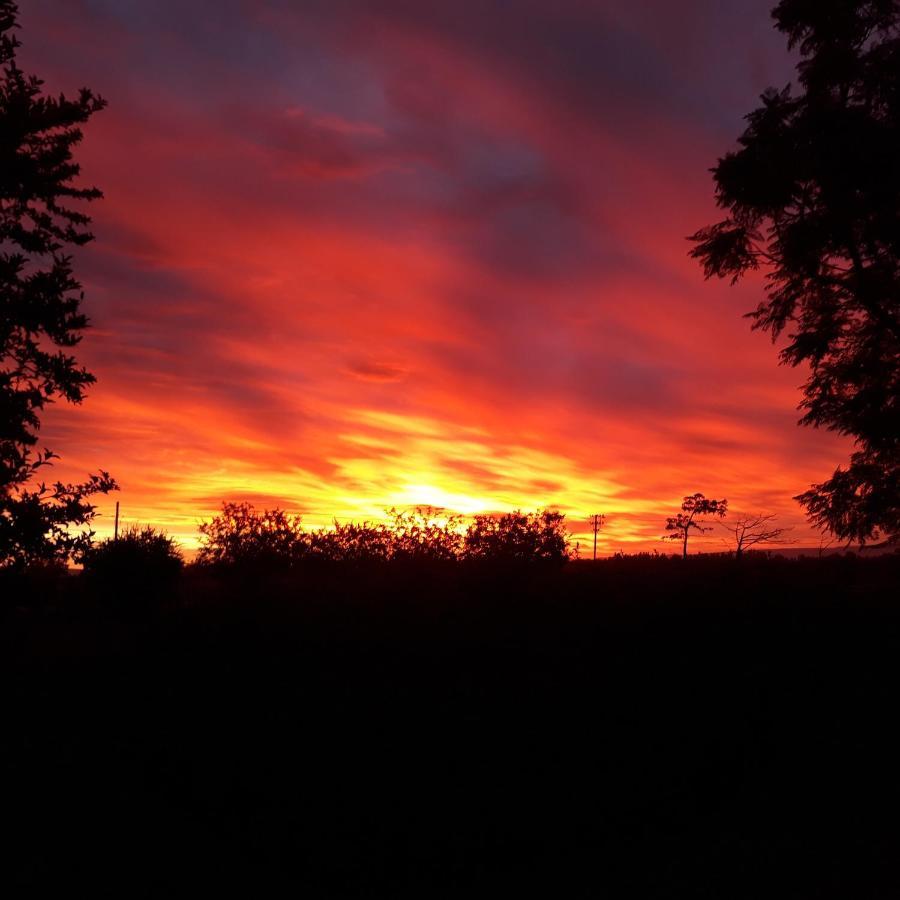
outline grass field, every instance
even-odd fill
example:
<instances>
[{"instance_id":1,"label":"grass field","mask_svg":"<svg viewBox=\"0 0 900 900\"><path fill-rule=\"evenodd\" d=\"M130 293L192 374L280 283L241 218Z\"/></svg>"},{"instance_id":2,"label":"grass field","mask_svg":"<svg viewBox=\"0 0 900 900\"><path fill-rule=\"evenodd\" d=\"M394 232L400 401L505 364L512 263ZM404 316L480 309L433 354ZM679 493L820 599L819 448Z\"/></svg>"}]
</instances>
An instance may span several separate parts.
<instances>
[{"instance_id":1,"label":"grass field","mask_svg":"<svg viewBox=\"0 0 900 900\"><path fill-rule=\"evenodd\" d=\"M621 559L545 571L412 567L310 572L283 578L186 572L161 600L141 596L140 585L116 585L106 598L77 576L5 588L2 635L4 814L12 830L4 866L20 897L56 890L120 897L214 895L228 888L249 896L384 897L558 896L563 897L894 897L900 894L900 743L895 735L900 676L900 556L873 559Z\"/></svg>"}]
</instances>

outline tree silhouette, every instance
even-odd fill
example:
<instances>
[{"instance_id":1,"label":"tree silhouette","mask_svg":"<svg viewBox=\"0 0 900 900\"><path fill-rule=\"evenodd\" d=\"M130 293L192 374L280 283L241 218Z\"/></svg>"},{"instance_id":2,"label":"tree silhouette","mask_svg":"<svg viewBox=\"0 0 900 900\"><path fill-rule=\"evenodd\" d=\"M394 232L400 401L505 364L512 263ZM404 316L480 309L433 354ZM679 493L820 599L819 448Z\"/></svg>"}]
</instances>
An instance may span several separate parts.
<instances>
[{"instance_id":1,"label":"tree silhouette","mask_svg":"<svg viewBox=\"0 0 900 900\"><path fill-rule=\"evenodd\" d=\"M686 560L688 553L688 544L692 530L701 533L711 531L712 527L705 527L701 523L704 516L715 516L723 519L727 512L727 499L715 500L707 499L701 492L684 498L681 508L682 512L666 520L666 531L670 533L662 537L663 540L681 541L682 545L682 558Z\"/></svg>"},{"instance_id":2,"label":"tree silhouette","mask_svg":"<svg viewBox=\"0 0 900 900\"><path fill-rule=\"evenodd\" d=\"M744 552L760 544L781 544L790 543L782 537L792 529L774 526L775 514L745 514L739 516L732 522L722 525L734 538L730 543L735 547L735 557L741 558Z\"/></svg>"},{"instance_id":3,"label":"tree silhouette","mask_svg":"<svg viewBox=\"0 0 900 900\"><path fill-rule=\"evenodd\" d=\"M311 559L335 563L364 564L387 561L391 555L390 534L382 524L373 524L366 521L359 523L350 522L341 524L336 519L330 529L320 529L308 535Z\"/></svg>"},{"instance_id":4,"label":"tree silhouette","mask_svg":"<svg viewBox=\"0 0 900 900\"><path fill-rule=\"evenodd\" d=\"M31 558L64 557L78 546L68 539L65 524L87 525L95 513L87 497L114 489L115 484L105 471L82 485L39 486L35 491L24 486L56 456L49 451L34 452L42 409L56 398L79 404L93 378L71 354L88 322L81 308L83 297L66 248L84 245L92 239L87 215L71 207L71 201L91 201L102 196L97 188L79 188L74 182L80 171L71 153L83 136L79 126L104 107L105 101L83 88L76 99L43 96L41 79L23 73L17 66L17 4L11 0L0 0L0 267L0 565L19 564Z\"/></svg>"},{"instance_id":5,"label":"tree silhouette","mask_svg":"<svg viewBox=\"0 0 900 900\"><path fill-rule=\"evenodd\" d=\"M465 535L464 548L465 557L470 560L498 562L536 562L558 564L564 563L571 555L570 540L565 525L565 516L557 511L546 510L541 512L525 513L518 511L499 516L486 514L475 516Z\"/></svg>"},{"instance_id":6,"label":"tree silhouette","mask_svg":"<svg viewBox=\"0 0 900 900\"><path fill-rule=\"evenodd\" d=\"M459 558L463 542L462 517L439 508L428 506L418 506L407 510L390 509L385 511L390 521L375 524L365 521L361 523L341 523L335 520L331 528L318 530L307 535L310 558L339 563L421 562L449 562Z\"/></svg>"},{"instance_id":7,"label":"tree silhouette","mask_svg":"<svg viewBox=\"0 0 900 900\"><path fill-rule=\"evenodd\" d=\"M102 472L98 475L91 475L86 482L78 484L56 483L49 485L42 482L33 490L19 486L5 494L0 491L0 568L23 569L34 563L66 562L73 558L78 561L91 546L94 533L89 526L95 516L95 508L88 498L115 489L115 484L107 473ZM30 462L31 470L45 464L44 459L52 456L48 450L40 456L41 462Z\"/></svg>"},{"instance_id":8,"label":"tree silhouette","mask_svg":"<svg viewBox=\"0 0 900 900\"><path fill-rule=\"evenodd\" d=\"M811 372L804 386L802 423L852 436L857 444L848 467L798 497L814 523L843 539L865 541L879 534L900 535L900 164L900 4L895 0L784 0L772 11L777 27L800 52L799 88L769 89L762 96L762 105L747 116L749 124L739 140L740 149L721 158L714 170L717 204L728 212L727 218L694 234L692 255L702 263L706 275L737 280L748 271L766 267L765 299L752 314L753 327L788 337L780 361L793 366L807 364Z\"/></svg>"},{"instance_id":9,"label":"tree silhouette","mask_svg":"<svg viewBox=\"0 0 900 900\"><path fill-rule=\"evenodd\" d=\"M198 553L197 562L202 565L225 567L284 569L293 567L307 552L308 542L303 530L301 517L292 515L278 508L259 513L251 503L224 502L220 513L207 522L200 523L199 529L203 542Z\"/></svg>"},{"instance_id":10,"label":"tree silhouette","mask_svg":"<svg viewBox=\"0 0 900 900\"><path fill-rule=\"evenodd\" d=\"M367 564L444 563L473 560L561 563L570 557L570 543L563 514L552 511L475 516L468 529L464 529L464 516L426 505L404 510L388 509L388 522L333 523L333 527L304 532L300 518L277 509L258 512L250 503L223 503L221 512L199 526L202 542L197 558L198 564L223 568L245 568L254 570L281 570L307 563Z\"/></svg>"},{"instance_id":11,"label":"tree silhouette","mask_svg":"<svg viewBox=\"0 0 900 900\"><path fill-rule=\"evenodd\" d=\"M461 552L463 543L462 520L460 516L448 513L444 509L428 506L420 506L408 511L399 511L394 508L387 511L391 519L390 524L386 528L389 534L392 560L449 561L457 559Z\"/></svg>"}]
</instances>

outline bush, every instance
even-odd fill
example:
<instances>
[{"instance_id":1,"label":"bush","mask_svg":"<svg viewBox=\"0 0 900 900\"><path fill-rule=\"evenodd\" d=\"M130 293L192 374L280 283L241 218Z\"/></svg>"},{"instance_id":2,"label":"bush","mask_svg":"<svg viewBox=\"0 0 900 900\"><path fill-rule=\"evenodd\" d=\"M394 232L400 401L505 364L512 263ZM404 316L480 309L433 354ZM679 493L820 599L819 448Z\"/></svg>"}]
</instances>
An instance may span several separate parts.
<instances>
[{"instance_id":1,"label":"bush","mask_svg":"<svg viewBox=\"0 0 900 900\"><path fill-rule=\"evenodd\" d=\"M569 535L565 527L565 517L562 513L546 510L541 512L525 513L518 511L498 516L486 514L475 516L465 535L463 552L466 559L484 562L520 563L527 562L561 565L571 558L572 553Z\"/></svg>"},{"instance_id":2,"label":"bush","mask_svg":"<svg viewBox=\"0 0 900 900\"><path fill-rule=\"evenodd\" d=\"M136 526L126 530L119 538L106 540L85 551L82 558L86 578L96 586L103 598L124 605L155 598L173 588L184 565L183 555L176 542L164 532L149 526L141 528Z\"/></svg>"},{"instance_id":3,"label":"bush","mask_svg":"<svg viewBox=\"0 0 900 900\"><path fill-rule=\"evenodd\" d=\"M460 557L462 546L461 518L454 515L445 515L442 510L431 507L417 507L410 511L387 510L391 522L376 524L367 522L339 524L336 520L332 529L322 529L309 535L308 544L311 558L337 563L424 562L454 561Z\"/></svg>"},{"instance_id":4,"label":"bush","mask_svg":"<svg viewBox=\"0 0 900 900\"><path fill-rule=\"evenodd\" d=\"M272 571L291 568L308 553L309 539L303 532L301 517L291 515L279 508L257 512L253 505L246 503L223 503L222 512L210 521L202 523L199 527L203 542L197 557L198 564Z\"/></svg>"},{"instance_id":5,"label":"bush","mask_svg":"<svg viewBox=\"0 0 900 900\"><path fill-rule=\"evenodd\" d=\"M238 567L257 575L293 569L307 563L360 564L388 563L441 564L464 560L561 565L573 555L562 513L550 511L523 513L519 511L500 516L480 515L465 531L463 517L438 508L424 506L402 511L388 509L388 523L334 523L333 528L304 533L300 518L278 509L258 513L250 503L224 503L220 514L199 526L203 541L197 561L200 565Z\"/></svg>"},{"instance_id":6,"label":"bush","mask_svg":"<svg viewBox=\"0 0 900 900\"><path fill-rule=\"evenodd\" d=\"M436 508L424 506L407 512L390 509L391 522L386 528L389 534L392 561L439 562L454 561L460 557L463 545L460 517Z\"/></svg>"},{"instance_id":7,"label":"bush","mask_svg":"<svg viewBox=\"0 0 900 900\"><path fill-rule=\"evenodd\" d=\"M390 534L383 525L373 525L367 522L339 524L336 520L331 530L320 529L309 536L309 551L312 559L333 563L343 563L358 564L388 561L391 554Z\"/></svg>"}]
</instances>

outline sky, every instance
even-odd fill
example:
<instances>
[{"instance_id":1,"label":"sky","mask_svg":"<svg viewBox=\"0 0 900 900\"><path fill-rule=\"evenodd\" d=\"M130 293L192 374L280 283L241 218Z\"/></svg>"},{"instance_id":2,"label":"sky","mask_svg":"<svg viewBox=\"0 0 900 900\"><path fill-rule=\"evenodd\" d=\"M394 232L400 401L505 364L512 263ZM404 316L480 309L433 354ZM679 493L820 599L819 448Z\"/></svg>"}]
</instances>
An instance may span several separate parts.
<instances>
[{"instance_id":1,"label":"sky","mask_svg":"<svg viewBox=\"0 0 900 900\"><path fill-rule=\"evenodd\" d=\"M850 448L835 435L796 426L803 372L777 366L777 347L742 318L763 296L761 275L736 286L704 280L685 237L717 219L710 168L731 147L763 89L790 81L793 62L768 16L772 0L204 0L28 0L22 3L20 66L43 77L51 93L90 86L110 104L88 124L78 155L84 178L106 193L93 207L95 242L75 255L92 326L77 352L98 380L81 407L54 406L45 416L41 440L62 455L55 474L76 480L101 467L112 472L122 490L100 503L99 536L110 533L114 500L120 500L123 524L153 524L194 548L197 524L230 499L301 512L307 525L380 517L387 507L429 504L467 513L551 507L563 510L583 544L590 514L607 514L600 552L660 549L665 520L689 493L728 499L732 512L773 512L801 546L819 545L792 496L829 476ZM706 549L722 549L723 530L706 536Z\"/></svg>"}]
</instances>

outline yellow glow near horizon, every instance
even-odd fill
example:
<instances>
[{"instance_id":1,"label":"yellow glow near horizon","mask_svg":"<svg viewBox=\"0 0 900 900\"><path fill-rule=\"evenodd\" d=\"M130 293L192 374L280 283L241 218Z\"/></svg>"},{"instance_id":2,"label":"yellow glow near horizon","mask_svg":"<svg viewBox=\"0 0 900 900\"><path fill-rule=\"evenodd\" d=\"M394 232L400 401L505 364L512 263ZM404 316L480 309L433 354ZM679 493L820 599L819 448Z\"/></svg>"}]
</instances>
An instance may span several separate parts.
<instances>
[{"instance_id":1,"label":"yellow glow near horizon","mask_svg":"<svg viewBox=\"0 0 900 900\"><path fill-rule=\"evenodd\" d=\"M121 525L150 524L167 530L192 554L199 545L198 525L216 513L223 501L246 500L261 508L280 507L302 515L306 528L329 527L333 521L384 521L389 508L435 507L465 516L488 512L533 511L549 508L562 512L584 555L593 545L588 518L597 511L608 517L599 542L601 556L617 550L671 549L660 541L666 516L676 512L684 494L704 487L710 496L728 496L734 509L762 508L752 491L766 464L755 456L753 447L719 470L712 490L704 457L687 457L668 472L636 470L641 479L654 479L641 496L625 480L635 476L612 469L598 470L591 453L574 453L581 448L524 434L533 443L497 437L481 426L371 408L337 412L338 428L316 436L305 454L285 452L278 442L249 432L237 421L210 420L209 410L167 411L170 424L182 435L183 445L174 449L167 433L151 424L156 411L125 402L126 415L98 414L91 409L61 412L91 421L96 434L108 433L120 456L114 472L122 487L120 494L101 499L96 529L99 538L111 535L116 498L122 502ZM64 460L73 479L92 466L89 460L70 455ZM720 550L724 532L694 538L694 546ZM787 503L774 511L800 518L786 488ZM685 490L661 492L659 485L685 485ZM694 428L715 430L716 424L697 423ZM636 457L645 449L635 442L632 455Z\"/></svg>"}]
</instances>

